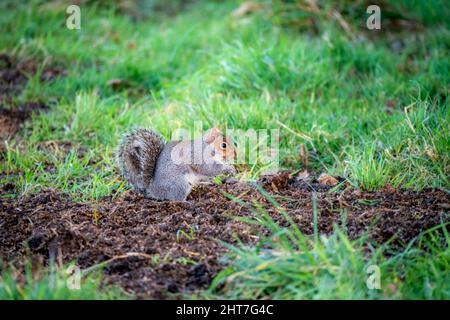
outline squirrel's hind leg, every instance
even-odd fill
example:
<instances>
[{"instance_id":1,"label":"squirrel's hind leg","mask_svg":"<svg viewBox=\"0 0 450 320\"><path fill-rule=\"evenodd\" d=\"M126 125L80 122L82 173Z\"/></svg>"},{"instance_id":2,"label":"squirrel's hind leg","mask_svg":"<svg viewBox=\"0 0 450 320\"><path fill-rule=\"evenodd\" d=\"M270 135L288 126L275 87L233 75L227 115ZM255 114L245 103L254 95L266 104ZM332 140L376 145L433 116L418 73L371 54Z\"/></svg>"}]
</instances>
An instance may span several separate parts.
<instances>
[{"instance_id":1,"label":"squirrel's hind leg","mask_svg":"<svg viewBox=\"0 0 450 320\"><path fill-rule=\"evenodd\" d=\"M145 190L145 197L155 199L164 200L185 201L191 190L190 184L181 185L179 180L178 183L159 185L150 184Z\"/></svg>"}]
</instances>

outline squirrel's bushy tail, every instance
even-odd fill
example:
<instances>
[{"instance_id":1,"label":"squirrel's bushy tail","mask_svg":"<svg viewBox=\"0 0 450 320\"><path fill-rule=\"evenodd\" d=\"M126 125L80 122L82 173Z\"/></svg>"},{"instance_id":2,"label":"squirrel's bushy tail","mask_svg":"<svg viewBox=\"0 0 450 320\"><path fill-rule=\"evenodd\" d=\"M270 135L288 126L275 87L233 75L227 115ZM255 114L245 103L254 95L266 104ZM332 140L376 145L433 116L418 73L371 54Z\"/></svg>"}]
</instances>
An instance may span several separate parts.
<instances>
[{"instance_id":1,"label":"squirrel's bushy tail","mask_svg":"<svg viewBox=\"0 0 450 320\"><path fill-rule=\"evenodd\" d=\"M146 185L153 177L157 159L164 147L165 143L160 135L148 129L138 128L125 135L119 146L117 154L117 159L119 167L123 176L128 179L131 184L140 192L144 192Z\"/></svg>"}]
</instances>

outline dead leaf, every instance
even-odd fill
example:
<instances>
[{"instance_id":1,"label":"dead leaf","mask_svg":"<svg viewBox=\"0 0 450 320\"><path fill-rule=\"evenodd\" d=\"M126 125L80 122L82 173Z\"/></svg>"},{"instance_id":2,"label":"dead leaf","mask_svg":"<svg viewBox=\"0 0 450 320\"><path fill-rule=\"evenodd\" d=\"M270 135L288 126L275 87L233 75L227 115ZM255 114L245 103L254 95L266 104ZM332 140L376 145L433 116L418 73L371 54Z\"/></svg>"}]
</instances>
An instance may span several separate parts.
<instances>
[{"instance_id":1,"label":"dead leaf","mask_svg":"<svg viewBox=\"0 0 450 320\"><path fill-rule=\"evenodd\" d=\"M307 168L309 163L309 158L307 149L305 145L305 144L302 143L300 146L299 151L299 158L302 163L304 168Z\"/></svg>"},{"instance_id":2,"label":"dead leaf","mask_svg":"<svg viewBox=\"0 0 450 320\"><path fill-rule=\"evenodd\" d=\"M310 176L307 170L305 170L301 172L296 175L296 180L298 181L302 181L307 182L309 180L309 176Z\"/></svg>"},{"instance_id":3,"label":"dead leaf","mask_svg":"<svg viewBox=\"0 0 450 320\"><path fill-rule=\"evenodd\" d=\"M397 100L391 99L389 99L385 101L385 104L388 108L393 109L399 104Z\"/></svg>"},{"instance_id":4,"label":"dead leaf","mask_svg":"<svg viewBox=\"0 0 450 320\"><path fill-rule=\"evenodd\" d=\"M338 180L332 176L331 176L327 174L323 173L319 176L318 180L320 184L328 186L335 186L338 184Z\"/></svg>"},{"instance_id":5,"label":"dead leaf","mask_svg":"<svg viewBox=\"0 0 450 320\"><path fill-rule=\"evenodd\" d=\"M389 193L395 193L396 191L396 189L390 185L388 184L386 185L382 188L383 193L384 192Z\"/></svg>"},{"instance_id":6,"label":"dead leaf","mask_svg":"<svg viewBox=\"0 0 450 320\"><path fill-rule=\"evenodd\" d=\"M252 12L254 12L262 8L262 4L253 2L254 1L247 1L243 3L231 13L235 17L240 17Z\"/></svg>"},{"instance_id":7,"label":"dead leaf","mask_svg":"<svg viewBox=\"0 0 450 320\"><path fill-rule=\"evenodd\" d=\"M118 89L127 87L130 85L129 81L117 78L116 79L112 79L107 82L107 85L111 87L112 87L113 90L117 90Z\"/></svg>"},{"instance_id":8,"label":"dead leaf","mask_svg":"<svg viewBox=\"0 0 450 320\"><path fill-rule=\"evenodd\" d=\"M388 290L385 290L391 294L391 295L397 293L398 289L396 285L392 283L391 283L387 285L386 289Z\"/></svg>"},{"instance_id":9,"label":"dead leaf","mask_svg":"<svg viewBox=\"0 0 450 320\"><path fill-rule=\"evenodd\" d=\"M137 48L137 44L136 43L132 41L133 42L129 42L127 45L127 48L131 50L133 50Z\"/></svg>"}]
</instances>

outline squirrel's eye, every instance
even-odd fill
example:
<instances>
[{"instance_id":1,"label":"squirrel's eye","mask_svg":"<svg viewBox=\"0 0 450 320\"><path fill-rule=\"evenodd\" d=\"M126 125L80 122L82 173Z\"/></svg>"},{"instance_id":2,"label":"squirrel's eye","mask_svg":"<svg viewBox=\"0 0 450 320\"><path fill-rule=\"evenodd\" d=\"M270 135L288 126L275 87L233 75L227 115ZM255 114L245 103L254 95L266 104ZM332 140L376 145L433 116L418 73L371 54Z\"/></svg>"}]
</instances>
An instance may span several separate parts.
<instances>
[{"instance_id":1,"label":"squirrel's eye","mask_svg":"<svg viewBox=\"0 0 450 320\"><path fill-rule=\"evenodd\" d=\"M224 142L221 144L221 148L224 149L228 148L227 147L227 143L225 142Z\"/></svg>"}]
</instances>

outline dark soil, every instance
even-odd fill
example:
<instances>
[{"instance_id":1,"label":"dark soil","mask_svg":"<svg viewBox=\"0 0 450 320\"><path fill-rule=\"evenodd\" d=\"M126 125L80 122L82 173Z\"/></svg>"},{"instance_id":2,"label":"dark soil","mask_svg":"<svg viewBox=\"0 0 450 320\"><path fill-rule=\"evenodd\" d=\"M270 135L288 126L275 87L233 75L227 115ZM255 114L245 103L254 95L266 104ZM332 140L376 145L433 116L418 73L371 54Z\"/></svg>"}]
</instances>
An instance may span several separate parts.
<instances>
[{"instance_id":1,"label":"dark soil","mask_svg":"<svg viewBox=\"0 0 450 320\"><path fill-rule=\"evenodd\" d=\"M131 191L114 200L107 199L91 204L70 201L62 195L49 191L22 199L0 199L0 258L6 262L19 264L30 256L47 262L50 256L61 263L75 260L80 267L86 269L105 261L105 282L117 284L141 298L165 298L206 288L218 271L224 268L223 257L227 250L217 240L235 244L238 237L245 243L255 243L261 231L256 227L237 221L231 217L253 216L250 208L229 200L222 192L227 192L248 203L258 201L277 222L288 225L265 198L254 188L248 184L228 182L221 185L201 186L194 190L187 202L151 201ZM430 227L449 220L450 196L445 192L437 190L426 190L421 192L401 191L391 189L370 193L347 189L343 191L332 193L326 187L293 179L286 172L275 176L262 178L259 182L266 190L277 198L305 234L311 234L313 229L312 190L316 190L320 232L326 234L332 232L334 222L346 229L352 239L368 231L370 240L381 243L393 238L393 248L400 248ZM346 225L342 225L342 212L346 212Z\"/></svg>"},{"instance_id":2,"label":"dark soil","mask_svg":"<svg viewBox=\"0 0 450 320\"><path fill-rule=\"evenodd\" d=\"M6 54L0 54L0 137L3 138L14 136L20 129L23 123L30 117L32 113L41 110L48 109L47 105L41 102L27 102L19 104L14 101L13 97L19 95L25 86L29 78L34 77L39 72L39 81L51 81L64 74L63 69L58 67L44 64L43 66L38 62L31 60L21 60Z\"/></svg>"},{"instance_id":3,"label":"dark soil","mask_svg":"<svg viewBox=\"0 0 450 320\"><path fill-rule=\"evenodd\" d=\"M40 71L39 80L42 81L51 81L64 74L63 69L59 67L45 64L42 67L42 64L36 61L28 59L29 60L21 60L7 54L0 54L0 103L11 96L19 94L27 82L29 78L33 77Z\"/></svg>"},{"instance_id":4,"label":"dark soil","mask_svg":"<svg viewBox=\"0 0 450 320\"><path fill-rule=\"evenodd\" d=\"M0 105L0 137L10 137L15 135L21 128L24 122L31 117L31 114L39 111L48 109L48 106L46 104L38 102L27 102L18 106L7 109Z\"/></svg>"}]
</instances>

